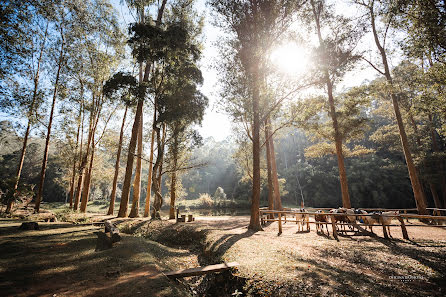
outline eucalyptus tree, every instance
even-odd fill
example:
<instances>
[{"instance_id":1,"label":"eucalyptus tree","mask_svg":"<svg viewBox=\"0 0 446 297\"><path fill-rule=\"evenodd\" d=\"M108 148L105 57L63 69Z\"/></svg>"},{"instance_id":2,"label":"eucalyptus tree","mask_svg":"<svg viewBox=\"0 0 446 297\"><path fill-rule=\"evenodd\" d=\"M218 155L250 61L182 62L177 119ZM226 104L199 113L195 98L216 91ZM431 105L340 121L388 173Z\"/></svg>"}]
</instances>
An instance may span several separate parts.
<instances>
[{"instance_id":1,"label":"eucalyptus tree","mask_svg":"<svg viewBox=\"0 0 446 297\"><path fill-rule=\"evenodd\" d=\"M320 85L326 88L330 116L333 129L333 135L336 151L342 196L343 206L347 208L351 207L346 170L345 168L343 148L342 146L343 138L339 123L334 94L336 85L347 71L351 69L354 64L360 57L353 52L361 36L362 31L358 25L354 24L352 20L342 16L333 14L334 8L329 5L327 1L319 0L310 0L310 14L313 21L310 24L317 36L318 44L316 48L316 70L320 76ZM323 34L323 30L327 30L328 34Z\"/></svg>"},{"instance_id":2,"label":"eucalyptus tree","mask_svg":"<svg viewBox=\"0 0 446 297\"><path fill-rule=\"evenodd\" d=\"M198 133L190 127L191 123L182 119L178 119L171 122L168 127L170 132L169 138L167 142L168 146L167 162L169 164L162 174L169 173L170 181L168 184L169 188L170 207L169 212L169 219L175 219L175 207L178 194L181 198L181 189L183 189L181 181L181 177L185 171L203 166L203 164L190 164L191 157L190 152L193 148L201 144L202 139Z\"/></svg>"},{"instance_id":3,"label":"eucalyptus tree","mask_svg":"<svg viewBox=\"0 0 446 297\"><path fill-rule=\"evenodd\" d=\"M29 66L30 62L29 58L32 56L38 56L41 41L37 36L46 29L41 30L45 23L42 17L42 8L41 4L51 4L44 1L0 0L0 7L0 78L2 82L2 88L7 86L3 85L4 79L9 79L12 74L19 74L23 75ZM1 89L0 94L5 95L5 89Z\"/></svg>"},{"instance_id":4,"label":"eucalyptus tree","mask_svg":"<svg viewBox=\"0 0 446 297\"><path fill-rule=\"evenodd\" d=\"M121 52L121 36L112 6L104 0L87 2L83 1L68 2L64 1L58 2L55 13L54 32L60 31L60 37L57 41L60 47L58 70L55 78L53 95L46 142L38 192L36 199L36 210L38 212L42 196L52 123L56 106L56 98L64 96L71 91L68 87L73 79L81 86L78 88L82 111L89 111L89 136L85 149L86 153L81 156L79 180L77 185L74 206L77 210L82 190L84 197L81 210L85 211L89 190L89 185L93 163L94 149L95 145L94 136L99 120L104 99L101 93L102 85L110 72L110 68L114 66ZM89 154L91 157L88 171L85 170ZM86 176L85 186L81 188L84 172ZM63 77L63 84L59 84L58 77ZM64 92L59 92L62 86ZM87 101L86 96L92 99Z\"/></svg>"},{"instance_id":5,"label":"eucalyptus tree","mask_svg":"<svg viewBox=\"0 0 446 297\"><path fill-rule=\"evenodd\" d=\"M202 83L203 79L197 64L201 54L199 50L201 46L200 41L202 32L203 18L193 7L194 1L186 0L173 4L166 17L166 26L179 26L183 31L184 36L183 45L174 53L165 59L165 63L162 67L166 69L161 72L157 71L158 77L154 77L153 83L166 81L155 91L155 97L160 100L161 105L156 105L154 116L154 123L163 121L165 131L169 131L169 137L166 141L162 141L161 145L167 144L169 149L167 156L168 170L162 170L160 165L158 172L153 168L159 185L161 181L161 175L168 171L170 176L170 207L169 218L175 218L175 205L177 194L177 190L181 188L180 172L199 166L189 164L189 160L187 150L201 143L201 137L191 126L196 123L201 123L208 101L196 87ZM159 196L155 196L153 216L157 217L161 206L157 209ZM184 106L189 107L184 110Z\"/></svg>"},{"instance_id":6,"label":"eucalyptus tree","mask_svg":"<svg viewBox=\"0 0 446 297\"><path fill-rule=\"evenodd\" d=\"M397 27L405 32L404 40L401 44L405 52L408 56L423 60L427 59L430 65L436 62L445 63L446 53L446 14L444 1L438 0L432 0L428 1L420 0L402 0L394 2L392 8L395 13L396 23Z\"/></svg>"},{"instance_id":7,"label":"eucalyptus tree","mask_svg":"<svg viewBox=\"0 0 446 297\"><path fill-rule=\"evenodd\" d=\"M61 76L61 72L65 64L65 57L66 51L65 46L67 31L66 27L68 27L67 21L69 18L66 13L63 3L55 7L55 29L59 34L58 38L55 45L59 48L55 53L54 62L55 62L56 72L53 85L53 92L49 117L42 163L38 188L35 200L35 211L40 212L40 205L42 198L46 171L47 167L48 155L52 125L56 106L56 100L58 96L59 86L59 80Z\"/></svg>"},{"instance_id":8,"label":"eucalyptus tree","mask_svg":"<svg viewBox=\"0 0 446 297\"><path fill-rule=\"evenodd\" d=\"M157 33L160 29L167 0L163 0L158 7L156 20L153 25L153 21L148 15L146 18L146 11L150 10L151 1L138 0L134 1L127 1L130 6L136 9L138 18L138 22L131 25L129 29L131 36L128 42L132 49L132 55L139 64L139 81L140 87L134 121L133 123L127 158L127 162L123 185L119 212L118 217L126 217L127 213L129 198L135 151L139 134L143 111L143 105L146 95L147 83L149 80L152 64L159 59L155 50L157 45L160 41L157 37ZM144 35L147 35L154 38L144 39ZM148 42L143 44L143 40ZM150 152L153 153L152 147Z\"/></svg>"},{"instance_id":9,"label":"eucalyptus tree","mask_svg":"<svg viewBox=\"0 0 446 297\"><path fill-rule=\"evenodd\" d=\"M266 97L262 93L264 79L268 63L268 53L274 44L292 22L294 14L304 1L258 1L252 0L248 1L210 0L208 2L216 14L216 24L224 29L229 34L228 47L239 62L239 68L245 77L243 84L247 87L244 93L248 95L245 101L244 106L251 110L251 115L248 121L252 127L253 161L253 175L251 209L251 217L248 229L261 230L258 212L260 200L260 128L262 124L261 115L261 108L262 97Z\"/></svg>"},{"instance_id":10,"label":"eucalyptus tree","mask_svg":"<svg viewBox=\"0 0 446 297\"><path fill-rule=\"evenodd\" d=\"M0 6L0 14L2 21L0 28L1 41L0 46L0 106L1 110L10 114L17 114L20 118L26 113L27 123L24 133L21 153L17 167L16 174L8 200L6 212L10 212L16 196L16 192L19 184L27 147L29 135L33 126L38 119L37 109L42 105L44 88L40 85L42 68L46 58L48 41L48 28L50 20L50 12L54 4L49 1L8 1Z\"/></svg>"},{"instance_id":11,"label":"eucalyptus tree","mask_svg":"<svg viewBox=\"0 0 446 297\"><path fill-rule=\"evenodd\" d=\"M431 192L436 207L440 209L442 203L437 190L440 185L444 194L446 186L444 172L444 152L440 151L439 141L441 141L439 132L441 127L441 113L437 113L437 109L432 104L433 100L430 98L433 94L429 93L430 86L426 86L426 82L424 79L425 74L422 67L408 61L404 61L392 70L394 87L399 99L402 117L405 124L411 150L414 157L414 162L420 174L420 179L427 185ZM392 134L393 141L387 144L394 146L393 150L398 151L398 127L393 123L384 127L378 128L375 135L384 134ZM371 93L380 98L381 104L390 107L388 103L386 92L380 92L384 84L383 79L379 79L370 84ZM391 119L393 118L392 113L382 113Z\"/></svg>"},{"instance_id":12,"label":"eucalyptus tree","mask_svg":"<svg viewBox=\"0 0 446 297\"><path fill-rule=\"evenodd\" d=\"M395 23L395 17L394 2L383 0L356 0L357 6L365 11L372 33L374 42L380 58L381 58L381 65L375 65L372 60L367 62L381 75L385 78L388 85L389 95L391 99L398 127L402 149L404 154L417 208L420 214L426 214L426 200L412 155L406 131L401 113L398 95L395 91L394 87L393 78L389 64L387 43L389 30Z\"/></svg>"},{"instance_id":13,"label":"eucalyptus tree","mask_svg":"<svg viewBox=\"0 0 446 297\"><path fill-rule=\"evenodd\" d=\"M337 95L334 102L336 111L338 135L340 143L342 146L342 157L353 157L369 153L373 153L373 149L367 148L359 143L366 137L365 133L369 125L369 120L366 111L370 106L370 95L365 87L357 87ZM291 107L290 112L296 126L303 129L306 133L308 138L313 144L305 148L305 156L308 158L320 158L326 156L330 156L337 155L337 147L332 118L328 116L331 110L330 105L324 96L316 96L297 103Z\"/></svg>"},{"instance_id":14,"label":"eucalyptus tree","mask_svg":"<svg viewBox=\"0 0 446 297\"><path fill-rule=\"evenodd\" d=\"M137 93L137 82L135 78L131 75L126 73L119 72L116 74L105 83L104 88L104 94L109 97L113 98L117 98L118 100L122 100L125 105L125 109L122 121L116 157L115 169L111 195L110 198L110 203L107 215L113 215L114 210L114 206L116 195L117 184L119 172L119 168L122 146L123 139L124 135L124 128L127 114L129 106L134 105L136 99Z\"/></svg>"},{"instance_id":15,"label":"eucalyptus tree","mask_svg":"<svg viewBox=\"0 0 446 297\"><path fill-rule=\"evenodd\" d=\"M156 102L156 118L152 125L155 131L157 147L157 157L153 165L152 187L155 194L152 213L152 218L159 218L159 212L161 208L163 200L160 191L160 187L162 159L164 154L164 143L162 139L161 127L175 126L175 122L181 121L190 125L194 123L201 123L208 101L206 97L198 90L198 86L202 84L203 80L201 72L196 64L200 56L200 52L198 48L195 40L193 40L187 25L183 22L175 22L168 24L167 30L160 34L165 35L163 39L168 45L167 50L163 59L163 63L158 63L155 73L151 81Z\"/></svg>"}]
</instances>

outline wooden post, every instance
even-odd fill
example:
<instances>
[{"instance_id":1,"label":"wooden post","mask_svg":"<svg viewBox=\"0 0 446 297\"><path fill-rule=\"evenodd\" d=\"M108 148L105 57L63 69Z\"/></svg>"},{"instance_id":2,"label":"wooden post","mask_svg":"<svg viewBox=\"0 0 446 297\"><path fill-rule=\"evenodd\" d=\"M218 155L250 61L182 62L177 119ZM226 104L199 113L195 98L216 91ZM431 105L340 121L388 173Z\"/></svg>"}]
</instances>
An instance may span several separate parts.
<instances>
[{"instance_id":1,"label":"wooden post","mask_svg":"<svg viewBox=\"0 0 446 297\"><path fill-rule=\"evenodd\" d=\"M336 225L335 221L332 215L330 219L331 219L331 220L333 231L333 237L337 240L339 241L337 234Z\"/></svg>"},{"instance_id":2,"label":"wooden post","mask_svg":"<svg viewBox=\"0 0 446 297\"><path fill-rule=\"evenodd\" d=\"M284 223L285 225L287 221L287 217L285 213L284 215Z\"/></svg>"},{"instance_id":3,"label":"wooden post","mask_svg":"<svg viewBox=\"0 0 446 297\"><path fill-rule=\"evenodd\" d=\"M279 220L279 231L278 235L282 234L282 222L281 213L278 214Z\"/></svg>"},{"instance_id":4,"label":"wooden post","mask_svg":"<svg viewBox=\"0 0 446 297\"><path fill-rule=\"evenodd\" d=\"M307 227L307 231L310 232L311 231L310 228L309 219L309 215L307 215L306 218Z\"/></svg>"},{"instance_id":5,"label":"wooden post","mask_svg":"<svg viewBox=\"0 0 446 297\"><path fill-rule=\"evenodd\" d=\"M400 221L398 222L400 222L403 236L403 238L409 240L409 239L407 231L403 218L399 217L396 218Z\"/></svg>"},{"instance_id":6,"label":"wooden post","mask_svg":"<svg viewBox=\"0 0 446 297\"><path fill-rule=\"evenodd\" d=\"M409 222L409 220L407 216L406 218L406 222ZM404 214L407 214L407 210L404 210Z\"/></svg>"},{"instance_id":7,"label":"wooden post","mask_svg":"<svg viewBox=\"0 0 446 297\"><path fill-rule=\"evenodd\" d=\"M379 220L383 228L383 232L384 236L385 239L389 239L389 237L387 233L387 230L386 230L382 216L380 214L379 219Z\"/></svg>"}]
</instances>

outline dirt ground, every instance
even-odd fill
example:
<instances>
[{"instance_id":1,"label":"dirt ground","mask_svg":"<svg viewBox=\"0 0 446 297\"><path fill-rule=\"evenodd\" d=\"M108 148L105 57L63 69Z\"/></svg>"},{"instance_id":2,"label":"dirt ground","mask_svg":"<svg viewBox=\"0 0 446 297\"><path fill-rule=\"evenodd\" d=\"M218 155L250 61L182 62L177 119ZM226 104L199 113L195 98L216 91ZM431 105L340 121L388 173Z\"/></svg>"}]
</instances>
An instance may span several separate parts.
<instances>
[{"instance_id":1,"label":"dirt ground","mask_svg":"<svg viewBox=\"0 0 446 297\"><path fill-rule=\"evenodd\" d=\"M101 231L103 227L73 225L69 223L39 223L40 230L24 231L18 229L20 221L7 219L0 219L0 296L7 296L186 296L190 295L187 288L168 279L160 272L178 267L178 263L188 266L198 266L197 257L187 250L170 248L146 239L123 234L122 240L113 249L102 251L95 251L97 237L94 232Z\"/></svg>"},{"instance_id":2,"label":"dirt ground","mask_svg":"<svg viewBox=\"0 0 446 297\"><path fill-rule=\"evenodd\" d=\"M310 232L299 232L295 223L289 222L283 225L283 233L279 236L277 223L272 223L259 232L247 231L249 217L228 217L199 217L195 222L175 224L173 220L151 221L144 219L114 219L123 233L123 240L110 250L95 252L96 238L95 232L102 227L74 225L67 223L38 223L43 227L38 231L18 231L19 220L0 219L0 293L6 296L188 296L199 278L186 278L180 282L167 279L160 271L194 267L206 264L237 261L240 265L234 274L245 282L238 290L244 296L444 296L446 289L446 228L432 227L407 227L410 240L403 240L400 227L391 227L392 240L383 239L381 228L375 227L376 236L349 234L339 236L339 241L334 239L330 228L330 236L317 234L313 224Z\"/></svg>"},{"instance_id":3,"label":"dirt ground","mask_svg":"<svg viewBox=\"0 0 446 297\"><path fill-rule=\"evenodd\" d=\"M374 227L375 236L359 235L352 232L339 236L339 242L334 239L329 228L330 236L317 234L313 224L310 232L298 232L297 224L289 222L283 225L283 233L278 236L278 222L272 223L259 232L250 232L246 228L250 218L221 217L217 219L205 219L198 222L212 231L208 237L209 248L219 254L227 261L236 261L240 264L238 275L250 280L252 292L265 296L312 296L446 296L446 227L407 227L410 240L403 240L400 227L391 227L392 240L384 240L381 227ZM412 221L408 225L421 223Z\"/></svg>"}]
</instances>

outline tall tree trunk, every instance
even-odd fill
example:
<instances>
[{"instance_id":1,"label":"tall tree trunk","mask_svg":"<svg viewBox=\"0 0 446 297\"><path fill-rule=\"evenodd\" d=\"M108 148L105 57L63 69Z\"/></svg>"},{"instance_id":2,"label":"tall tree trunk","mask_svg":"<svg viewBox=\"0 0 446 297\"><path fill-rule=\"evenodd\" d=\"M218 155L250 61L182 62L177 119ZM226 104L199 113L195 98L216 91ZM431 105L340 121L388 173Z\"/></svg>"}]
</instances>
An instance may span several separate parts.
<instances>
[{"instance_id":1,"label":"tall tree trunk","mask_svg":"<svg viewBox=\"0 0 446 297\"><path fill-rule=\"evenodd\" d=\"M35 203L35 212L40 212L40 206L42 198L45 178L47 163L51 131L54 114L55 105L57 96L57 92L58 88L61 69L63 63L64 47L64 43L62 38L60 53L58 62L58 66L55 83L54 87L53 96L50 114L48 126L44 152L38 190Z\"/></svg>"},{"instance_id":2,"label":"tall tree trunk","mask_svg":"<svg viewBox=\"0 0 446 297\"><path fill-rule=\"evenodd\" d=\"M107 215L113 215L114 213L114 206L115 202L117 185L117 181L119 173L120 163L120 159L122 147L123 137L126 118L127 113L128 109L128 106L126 105L122 123L120 132L120 136L118 145L117 158L116 156L115 170L112 188L112 192L110 198L110 203Z\"/></svg>"},{"instance_id":3,"label":"tall tree trunk","mask_svg":"<svg viewBox=\"0 0 446 297\"><path fill-rule=\"evenodd\" d=\"M273 184L274 204L274 209L277 210L281 210L283 209L280 195L280 187L279 185L277 169L275 151L274 144L274 140L273 136L271 132L271 121L272 120L268 119L268 124L267 128L269 137L270 155L271 163L271 172Z\"/></svg>"},{"instance_id":4,"label":"tall tree trunk","mask_svg":"<svg viewBox=\"0 0 446 297\"><path fill-rule=\"evenodd\" d=\"M152 182L153 164L154 144L155 134L155 130L152 129L151 137L151 141L149 165L148 179L147 186L147 191L146 195L145 206L144 217L148 217L150 212L150 204L151 192ZM156 110L155 108L154 115L154 121L156 118Z\"/></svg>"},{"instance_id":5,"label":"tall tree trunk","mask_svg":"<svg viewBox=\"0 0 446 297\"><path fill-rule=\"evenodd\" d=\"M90 192L90 188L94 158L95 152L94 133L96 132L93 132L92 141L92 147L90 161L88 171L85 177L85 182L83 186L82 197L82 199L80 209L81 212L84 213L86 212L87 206L88 201Z\"/></svg>"},{"instance_id":6,"label":"tall tree trunk","mask_svg":"<svg viewBox=\"0 0 446 297\"><path fill-rule=\"evenodd\" d=\"M74 207L73 206L74 191L75 183L76 172L77 156L78 158L77 153L79 145L79 140L81 124L82 110L82 104L80 107L78 119L79 121L78 127L76 135L76 142L74 155L73 162L72 177L70 182L69 201L70 208Z\"/></svg>"},{"instance_id":7,"label":"tall tree trunk","mask_svg":"<svg viewBox=\"0 0 446 297\"><path fill-rule=\"evenodd\" d=\"M162 172L164 161L164 155L165 154L161 155L161 160L159 168L158 177L157 177L159 188L160 193L162 194ZM163 151L164 151L166 135L167 133L167 129L166 124L163 124L162 127L162 140Z\"/></svg>"},{"instance_id":8,"label":"tall tree trunk","mask_svg":"<svg viewBox=\"0 0 446 297\"><path fill-rule=\"evenodd\" d=\"M175 219L175 209L176 195L176 191L177 173L176 173L178 161L179 147L179 126L178 122L173 125L172 130L172 134L173 142L169 149L171 153L172 161L171 175L170 194L170 204L169 219Z\"/></svg>"},{"instance_id":9,"label":"tall tree trunk","mask_svg":"<svg viewBox=\"0 0 446 297\"><path fill-rule=\"evenodd\" d=\"M142 155L142 151L143 145L142 146L143 130L143 114L141 114L141 121L139 126L137 154L137 161L133 186L133 195L131 211L130 212L129 217L136 218L134 217L139 217L140 192L141 186L142 158L141 160Z\"/></svg>"},{"instance_id":10,"label":"tall tree trunk","mask_svg":"<svg viewBox=\"0 0 446 297\"><path fill-rule=\"evenodd\" d=\"M407 110L407 111L411 125L414 130L414 132L417 144L419 149L422 149L422 144L420 136L418 132L418 128L416 123L410 110ZM426 195L423 195L424 202L427 207L428 205L428 203ZM423 183L420 181L421 190L425 193L424 186L423 188ZM427 182L430 186L431 181L428 180ZM432 192L432 187L430 187L430 188ZM426 166L423 167L426 168Z\"/></svg>"},{"instance_id":11,"label":"tall tree trunk","mask_svg":"<svg viewBox=\"0 0 446 297\"><path fill-rule=\"evenodd\" d=\"M73 210L78 210L79 205L81 197L83 190L84 184L86 181L87 170L86 168L90 152L90 148L95 144L92 145L92 140L94 132L94 114L91 110L89 118L89 131L86 146L86 150L85 154L81 156L82 160L80 163L79 171L79 175L77 185ZM93 96L93 105L95 105L95 96Z\"/></svg>"},{"instance_id":12,"label":"tall tree trunk","mask_svg":"<svg viewBox=\"0 0 446 297\"><path fill-rule=\"evenodd\" d=\"M266 153L267 169L268 189L268 209L273 211L274 207L274 194L272 177L271 166L271 160L270 143L269 145L270 139L270 134L269 136L267 125L268 127L268 120L265 120L265 139ZM268 214L268 217L272 219L274 217L273 214Z\"/></svg>"},{"instance_id":13,"label":"tall tree trunk","mask_svg":"<svg viewBox=\"0 0 446 297\"><path fill-rule=\"evenodd\" d=\"M151 217L156 219L160 219L160 211L163 203L162 192L162 187L161 183L162 177L162 171L164 156L164 148L166 133L166 128L165 124L162 124L162 133L160 128L154 127L157 137L157 158L155 164L153 168L152 185L154 190L155 195Z\"/></svg>"},{"instance_id":14,"label":"tall tree trunk","mask_svg":"<svg viewBox=\"0 0 446 297\"><path fill-rule=\"evenodd\" d=\"M442 208L441 202L437 192L435 186L432 182L429 182L429 186L431 191L435 206L435 208Z\"/></svg>"},{"instance_id":15,"label":"tall tree trunk","mask_svg":"<svg viewBox=\"0 0 446 297\"><path fill-rule=\"evenodd\" d=\"M83 158L83 151L84 129L85 109L83 109L81 124L80 142L79 153L79 159L78 161L79 167L77 170L79 174L78 180L76 188L74 192L73 201L73 205L72 210L77 210L79 202L80 202L80 196L78 195L82 185L83 179L84 178L80 179L79 178L82 173L83 169L81 169ZM83 105L83 92L82 94L82 107Z\"/></svg>"},{"instance_id":16,"label":"tall tree trunk","mask_svg":"<svg viewBox=\"0 0 446 297\"><path fill-rule=\"evenodd\" d=\"M424 195L418 175L411 153L407 136L404 126L400 110L397 96L392 89L391 94L390 93L392 101L399 131L401 143L407 166L418 211L419 214L427 214L427 213ZM391 88L393 87L393 83L387 58L386 52L379 40L376 28L373 1L369 7L372 30L375 43L380 53L384 67L384 75Z\"/></svg>"},{"instance_id":17,"label":"tall tree trunk","mask_svg":"<svg viewBox=\"0 0 446 297\"><path fill-rule=\"evenodd\" d=\"M118 217L126 217L127 215L128 204L130 191L131 175L132 177L134 156L136 145L137 136L139 129L140 121L143 109L143 98L139 98L135 115L135 120L134 120L127 158L127 162L125 175L124 179L123 188L121 199L120 208L118 213ZM167 0L163 0L159 9L156 23L158 27L161 23L162 18ZM147 82L149 78L151 63L146 62L143 81ZM144 19L143 17L141 23Z\"/></svg>"},{"instance_id":18,"label":"tall tree trunk","mask_svg":"<svg viewBox=\"0 0 446 297\"><path fill-rule=\"evenodd\" d=\"M42 44L40 51L35 75L33 80L34 84L33 93L31 104L28 111L28 122L23 141L23 143L16 174L15 182L13 190L13 197L15 197L20 180L22 170L26 153L27 144L31 127L31 123L32 123L31 119L34 112L34 108L36 101L38 92L38 88L40 77L40 67L45 46L48 33L48 26L49 22L47 22ZM6 213L10 213L14 202L14 200L10 200L7 204Z\"/></svg>"},{"instance_id":19,"label":"tall tree trunk","mask_svg":"<svg viewBox=\"0 0 446 297\"><path fill-rule=\"evenodd\" d=\"M174 170L171 174L171 180L170 199L170 204L169 219L175 219L175 209L176 191L176 173Z\"/></svg>"},{"instance_id":20,"label":"tall tree trunk","mask_svg":"<svg viewBox=\"0 0 446 297\"><path fill-rule=\"evenodd\" d=\"M73 210L78 210L81 196L82 189L84 181L85 170L85 166L83 167L82 168L82 163L81 166L79 170L79 174L77 184L74 200Z\"/></svg>"},{"instance_id":21,"label":"tall tree trunk","mask_svg":"<svg viewBox=\"0 0 446 297\"><path fill-rule=\"evenodd\" d=\"M346 174L342 144L343 140L339 131L339 127L337 119L336 111L333 94L333 85L329 74L328 67L329 66L325 65L324 70L324 78L327 89L328 100L330 109L330 116L332 120L332 125L334 130L334 134L336 151L340 181L342 198L343 207L347 208L351 208L351 204L349 195L347 175ZM311 1L313 12L314 17L316 24L318 37L320 46L323 52L326 52L324 40L323 40L321 32L320 20L319 18L320 14L317 10L314 1Z\"/></svg>"},{"instance_id":22,"label":"tall tree trunk","mask_svg":"<svg viewBox=\"0 0 446 297\"><path fill-rule=\"evenodd\" d=\"M140 117L142 113L143 101L138 101L135 117L134 124L133 124L131 137L129 145L129 149L127 157L127 163L122 192L120 206L118 214L118 217L127 217L127 212L129 199L131 179L132 175L134 158L134 154L136 146L137 138L138 130L139 132Z\"/></svg>"},{"instance_id":23,"label":"tall tree trunk","mask_svg":"<svg viewBox=\"0 0 446 297\"><path fill-rule=\"evenodd\" d=\"M170 204L169 219L175 219L175 212L176 192L176 188L177 174L176 174L178 159L178 140L177 135L175 138L174 136L173 151L173 163L171 175L170 196Z\"/></svg>"},{"instance_id":24,"label":"tall tree trunk","mask_svg":"<svg viewBox=\"0 0 446 297\"><path fill-rule=\"evenodd\" d=\"M158 178L157 174L161 165L161 161L164 150L161 139L161 129L157 127L156 122L152 125L156 133L157 145L158 149L157 156L153 169L152 183L153 189L155 195L154 199L152 212L151 217L154 219L160 219L160 214L159 212L161 208L163 201Z\"/></svg>"},{"instance_id":25,"label":"tall tree trunk","mask_svg":"<svg viewBox=\"0 0 446 297\"><path fill-rule=\"evenodd\" d=\"M428 124L430 132L432 143L432 148L434 152L440 152L440 151L437 140L435 131L432 117L431 113L428 113ZM440 162L438 165L439 173L441 175L440 180L442 192L443 203L443 207L446 207L446 179L444 167L444 162ZM438 208L442 208L441 206Z\"/></svg>"},{"instance_id":26,"label":"tall tree trunk","mask_svg":"<svg viewBox=\"0 0 446 297\"><path fill-rule=\"evenodd\" d=\"M259 211L260 203L260 112L259 107L260 97L259 74L259 66L259 64L252 65L252 78L253 94L252 98L253 116L253 131L252 135L253 145L253 176L251 208L250 219L250 223L248 229L256 231L262 230L260 223Z\"/></svg>"}]
</instances>

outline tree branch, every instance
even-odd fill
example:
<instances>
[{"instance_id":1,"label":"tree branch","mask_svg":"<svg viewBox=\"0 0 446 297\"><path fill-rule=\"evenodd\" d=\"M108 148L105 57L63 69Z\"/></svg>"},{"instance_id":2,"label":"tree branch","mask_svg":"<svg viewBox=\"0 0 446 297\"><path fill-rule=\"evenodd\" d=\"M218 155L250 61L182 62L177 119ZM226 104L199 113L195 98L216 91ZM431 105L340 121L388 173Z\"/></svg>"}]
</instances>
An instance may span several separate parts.
<instances>
[{"instance_id":1,"label":"tree branch","mask_svg":"<svg viewBox=\"0 0 446 297\"><path fill-rule=\"evenodd\" d=\"M364 57L362 55L361 58L362 59L365 61L371 66L378 72L382 75L384 75L386 74L382 71L370 61Z\"/></svg>"}]
</instances>

